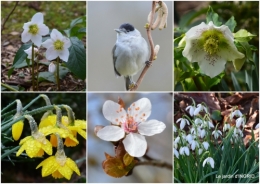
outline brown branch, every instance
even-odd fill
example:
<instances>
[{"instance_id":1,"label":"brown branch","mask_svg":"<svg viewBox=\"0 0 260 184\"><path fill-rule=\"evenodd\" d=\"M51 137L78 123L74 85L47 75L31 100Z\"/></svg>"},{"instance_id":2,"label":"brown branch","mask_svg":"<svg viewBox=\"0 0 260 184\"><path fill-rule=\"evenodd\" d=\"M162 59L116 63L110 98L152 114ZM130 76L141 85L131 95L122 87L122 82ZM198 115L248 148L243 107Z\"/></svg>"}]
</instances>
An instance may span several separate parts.
<instances>
[{"instance_id":1,"label":"brown branch","mask_svg":"<svg viewBox=\"0 0 260 184\"><path fill-rule=\"evenodd\" d=\"M148 41L149 39L150 48L151 52L149 60L151 63L146 65L143 70L138 79L135 86L134 87L129 90L131 91L136 91L138 87L141 83L147 71L150 67L152 63L152 62L154 59L154 45L153 40L151 34L151 28L153 23L155 12L156 7L156 3L154 0L152 3L152 7L151 18L149 24L150 25L146 27L147 31Z\"/></svg>"},{"instance_id":2,"label":"brown branch","mask_svg":"<svg viewBox=\"0 0 260 184\"><path fill-rule=\"evenodd\" d=\"M16 3L12 10L11 11L7 16L3 22L2 26L1 31L2 32L7 21L11 15L14 11L19 2L20 1L16 1Z\"/></svg>"},{"instance_id":3,"label":"brown branch","mask_svg":"<svg viewBox=\"0 0 260 184\"><path fill-rule=\"evenodd\" d=\"M172 164L167 163L162 161L152 160L148 161L143 161L136 163L135 167L136 166L141 165L149 165L157 167L168 168L166 169L172 170Z\"/></svg>"}]
</instances>

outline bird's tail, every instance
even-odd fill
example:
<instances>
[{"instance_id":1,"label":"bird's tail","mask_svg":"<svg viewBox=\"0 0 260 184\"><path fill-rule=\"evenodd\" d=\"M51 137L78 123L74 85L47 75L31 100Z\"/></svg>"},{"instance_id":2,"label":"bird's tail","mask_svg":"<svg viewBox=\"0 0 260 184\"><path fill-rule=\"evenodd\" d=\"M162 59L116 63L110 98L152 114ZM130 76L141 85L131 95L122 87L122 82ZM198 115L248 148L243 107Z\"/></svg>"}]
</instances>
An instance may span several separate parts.
<instances>
[{"instance_id":1,"label":"bird's tail","mask_svg":"<svg viewBox=\"0 0 260 184\"><path fill-rule=\"evenodd\" d=\"M129 90L131 85L134 84L133 77L131 76L126 76L124 77L125 79L125 83L126 87L125 85L127 92Z\"/></svg>"}]
</instances>

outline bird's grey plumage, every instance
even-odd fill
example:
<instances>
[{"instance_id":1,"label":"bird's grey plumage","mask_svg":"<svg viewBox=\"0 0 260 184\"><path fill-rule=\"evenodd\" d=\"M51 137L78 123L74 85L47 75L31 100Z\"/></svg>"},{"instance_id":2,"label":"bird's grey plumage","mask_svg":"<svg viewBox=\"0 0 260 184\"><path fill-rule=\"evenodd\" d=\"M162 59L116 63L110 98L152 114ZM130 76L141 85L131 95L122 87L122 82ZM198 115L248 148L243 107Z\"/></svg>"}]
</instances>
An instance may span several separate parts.
<instances>
[{"instance_id":1,"label":"bird's grey plumage","mask_svg":"<svg viewBox=\"0 0 260 184\"><path fill-rule=\"evenodd\" d=\"M129 90L129 85L133 84L134 83L133 79L133 75L135 75L138 71L144 67L146 60L147 62L149 52L147 43L138 30L134 28L131 24L122 24L119 29L114 29L117 33L117 40L115 45L112 50L114 69L116 76L120 76L123 75L125 79L126 85L126 89Z\"/></svg>"}]
</instances>

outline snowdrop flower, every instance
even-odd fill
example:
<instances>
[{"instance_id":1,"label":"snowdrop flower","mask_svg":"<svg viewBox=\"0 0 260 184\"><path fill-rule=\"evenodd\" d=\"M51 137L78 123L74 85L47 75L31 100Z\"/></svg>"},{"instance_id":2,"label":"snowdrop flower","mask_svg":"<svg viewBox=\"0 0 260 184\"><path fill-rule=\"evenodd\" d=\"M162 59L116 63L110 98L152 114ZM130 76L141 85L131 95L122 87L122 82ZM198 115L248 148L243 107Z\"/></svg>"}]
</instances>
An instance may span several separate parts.
<instances>
[{"instance_id":1,"label":"snowdrop flower","mask_svg":"<svg viewBox=\"0 0 260 184\"><path fill-rule=\"evenodd\" d=\"M23 51L28 55L27 57L28 59L32 59L32 46L27 49ZM34 55L35 57L38 52L38 49L34 47Z\"/></svg>"},{"instance_id":2,"label":"snowdrop flower","mask_svg":"<svg viewBox=\"0 0 260 184\"><path fill-rule=\"evenodd\" d=\"M226 123L223 128L223 132L224 132L230 129L231 128L230 124Z\"/></svg>"},{"instance_id":3,"label":"snowdrop flower","mask_svg":"<svg viewBox=\"0 0 260 184\"><path fill-rule=\"evenodd\" d=\"M210 128L214 128L214 126L212 122L210 121L204 121L204 127L208 127L210 130Z\"/></svg>"},{"instance_id":4,"label":"snowdrop flower","mask_svg":"<svg viewBox=\"0 0 260 184\"><path fill-rule=\"evenodd\" d=\"M206 163L209 163L212 168L214 168L214 161L212 157L207 157L203 162L203 167L204 167Z\"/></svg>"},{"instance_id":5,"label":"snowdrop flower","mask_svg":"<svg viewBox=\"0 0 260 184\"><path fill-rule=\"evenodd\" d=\"M242 116L237 119L236 120L236 126L238 129L241 125L242 123L244 127L245 123L245 118Z\"/></svg>"},{"instance_id":6,"label":"snowdrop flower","mask_svg":"<svg viewBox=\"0 0 260 184\"><path fill-rule=\"evenodd\" d=\"M189 114L192 116L194 116L194 112L196 108L197 107L191 105L185 108L187 109L185 109L186 111L189 110Z\"/></svg>"},{"instance_id":7,"label":"snowdrop flower","mask_svg":"<svg viewBox=\"0 0 260 184\"><path fill-rule=\"evenodd\" d=\"M181 131L185 126L187 122L188 125L190 125L189 121L187 119L183 118L180 118L176 121L177 123L181 121L180 127Z\"/></svg>"},{"instance_id":8,"label":"snowdrop flower","mask_svg":"<svg viewBox=\"0 0 260 184\"><path fill-rule=\"evenodd\" d=\"M173 131L176 132L177 132L177 128L173 125Z\"/></svg>"},{"instance_id":9,"label":"snowdrop flower","mask_svg":"<svg viewBox=\"0 0 260 184\"><path fill-rule=\"evenodd\" d=\"M196 110L195 108L194 115L200 114L198 113L203 110L207 113L208 113L207 109L204 105L200 104L198 104Z\"/></svg>"},{"instance_id":10,"label":"snowdrop flower","mask_svg":"<svg viewBox=\"0 0 260 184\"><path fill-rule=\"evenodd\" d=\"M185 147L181 147L179 151L180 154L182 155L186 154L188 157L190 153L189 150L189 149L186 145Z\"/></svg>"},{"instance_id":11,"label":"snowdrop flower","mask_svg":"<svg viewBox=\"0 0 260 184\"><path fill-rule=\"evenodd\" d=\"M51 38L47 40L43 43L42 44L43 47L47 48L46 54L46 58L49 60L52 60L57 58L58 57L64 61L67 62L69 57L69 52L68 48L72 45L71 44L70 40L66 37L63 36L58 30L54 29L53 29L50 35Z\"/></svg>"},{"instance_id":12,"label":"snowdrop flower","mask_svg":"<svg viewBox=\"0 0 260 184\"><path fill-rule=\"evenodd\" d=\"M188 141L190 145L193 140L193 136L190 134L189 133L186 137L187 143Z\"/></svg>"},{"instance_id":13,"label":"snowdrop flower","mask_svg":"<svg viewBox=\"0 0 260 184\"><path fill-rule=\"evenodd\" d=\"M51 62L48 67L48 71L51 73L54 73L56 70L56 65L52 62Z\"/></svg>"},{"instance_id":14,"label":"snowdrop flower","mask_svg":"<svg viewBox=\"0 0 260 184\"><path fill-rule=\"evenodd\" d=\"M196 118L194 122L195 122L196 125L200 125L204 122L199 118Z\"/></svg>"},{"instance_id":15,"label":"snowdrop flower","mask_svg":"<svg viewBox=\"0 0 260 184\"><path fill-rule=\"evenodd\" d=\"M201 71L212 78L216 76L221 73L224 69L225 65L227 61L232 61L236 59L242 59L245 55L239 52L234 44L234 38L232 33L229 28L225 25L218 27L214 25L211 20L208 25L203 22L199 25L192 27L186 34L186 45L182 53L184 57L185 57L191 62L198 62L200 67Z\"/></svg>"},{"instance_id":16,"label":"snowdrop flower","mask_svg":"<svg viewBox=\"0 0 260 184\"><path fill-rule=\"evenodd\" d=\"M97 132L97 136L102 139L108 141L118 141L123 138L123 143L126 151L133 157L140 157L144 155L146 151L147 147L147 143L145 139L144 135L149 136L161 133L166 127L164 123L157 120L152 120L146 121L149 116L150 116L151 112L151 104L150 100L146 98L143 98L131 104L127 111L127 113L119 104L109 100L104 103L103 107L103 111L104 117L112 123L112 125L106 126Z\"/></svg>"},{"instance_id":17,"label":"snowdrop flower","mask_svg":"<svg viewBox=\"0 0 260 184\"><path fill-rule=\"evenodd\" d=\"M239 128L235 128L234 131L233 135L236 136L237 135L241 137L243 137L243 133Z\"/></svg>"},{"instance_id":18,"label":"snowdrop flower","mask_svg":"<svg viewBox=\"0 0 260 184\"><path fill-rule=\"evenodd\" d=\"M174 143L177 144L179 143L180 139L179 135L176 139L175 137Z\"/></svg>"},{"instance_id":19,"label":"snowdrop flower","mask_svg":"<svg viewBox=\"0 0 260 184\"><path fill-rule=\"evenodd\" d=\"M215 139L218 139L219 136L222 135L221 131L219 130L215 130L212 132L212 136L213 135Z\"/></svg>"},{"instance_id":20,"label":"snowdrop flower","mask_svg":"<svg viewBox=\"0 0 260 184\"><path fill-rule=\"evenodd\" d=\"M255 128L256 129L260 128L259 127L259 123L258 123Z\"/></svg>"},{"instance_id":21,"label":"snowdrop flower","mask_svg":"<svg viewBox=\"0 0 260 184\"><path fill-rule=\"evenodd\" d=\"M207 149L208 151L209 143L208 142L204 142L202 143L206 151Z\"/></svg>"},{"instance_id":22,"label":"snowdrop flower","mask_svg":"<svg viewBox=\"0 0 260 184\"><path fill-rule=\"evenodd\" d=\"M234 116L239 117L243 116L241 112L239 111L241 110L236 110L232 112L231 115L230 119L233 119Z\"/></svg>"},{"instance_id":23,"label":"snowdrop flower","mask_svg":"<svg viewBox=\"0 0 260 184\"><path fill-rule=\"evenodd\" d=\"M193 150L197 147L199 146L198 142L194 140L192 140L191 143L191 149Z\"/></svg>"},{"instance_id":24,"label":"snowdrop flower","mask_svg":"<svg viewBox=\"0 0 260 184\"><path fill-rule=\"evenodd\" d=\"M201 154L203 151L204 150L200 148L198 151L198 154L201 155Z\"/></svg>"},{"instance_id":25,"label":"snowdrop flower","mask_svg":"<svg viewBox=\"0 0 260 184\"><path fill-rule=\"evenodd\" d=\"M205 129L202 129L199 134L200 137L203 138L205 137L206 133Z\"/></svg>"},{"instance_id":26,"label":"snowdrop flower","mask_svg":"<svg viewBox=\"0 0 260 184\"><path fill-rule=\"evenodd\" d=\"M24 31L23 31L21 36L22 38L22 42L25 43L29 41L30 39L36 46L40 47L40 46L42 42L42 36L43 36L49 33L49 28L44 24L43 23L43 14L41 13L36 13L32 18L30 22L25 23L23 26Z\"/></svg>"},{"instance_id":27,"label":"snowdrop flower","mask_svg":"<svg viewBox=\"0 0 260 184\"><path fill-rule=\"evenodd\" d=\"M174 149L174 154L178 159L179 157L179 153L174 147L173 151Z\"/></svg>"}]
</instances>

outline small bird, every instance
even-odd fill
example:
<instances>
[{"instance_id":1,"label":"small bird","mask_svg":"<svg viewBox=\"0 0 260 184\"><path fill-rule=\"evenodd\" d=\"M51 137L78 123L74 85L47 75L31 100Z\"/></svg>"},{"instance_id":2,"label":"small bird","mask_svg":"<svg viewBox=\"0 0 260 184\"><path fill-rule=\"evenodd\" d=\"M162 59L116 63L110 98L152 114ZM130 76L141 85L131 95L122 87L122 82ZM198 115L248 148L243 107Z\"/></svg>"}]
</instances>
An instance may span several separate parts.
<instances>
[{"instance_id":1,"label":"small bird","mask_svg":"<svg viewBox=\"0 0 260 184\"><path fill-rule=\"evenodd\" d=\"M138 30L134 28L134 26L128 23L123 23L119 28L114 30L117 32L117 40L115 45L113 48L112 52L114 68L115 73L117 77L122 76L120 75L124 76L125 80L125 84L126 90L127 90L131 89L128 87L136 83L133 81L133 77L139 70L143 68L145 64L148 59L149 53L148 46L146 40L143 38Z\"/></svg>"}]
</instances>

